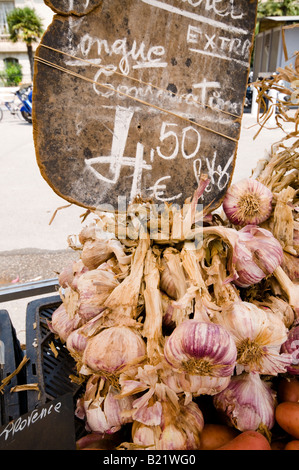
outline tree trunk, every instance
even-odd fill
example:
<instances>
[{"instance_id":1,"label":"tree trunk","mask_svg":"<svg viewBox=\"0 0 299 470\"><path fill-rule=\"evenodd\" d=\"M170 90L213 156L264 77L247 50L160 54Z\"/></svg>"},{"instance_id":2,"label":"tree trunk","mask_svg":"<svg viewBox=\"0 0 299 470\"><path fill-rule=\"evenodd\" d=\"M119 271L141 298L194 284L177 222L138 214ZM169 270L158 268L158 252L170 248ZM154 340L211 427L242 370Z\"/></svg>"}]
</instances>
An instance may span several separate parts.
<instances>
[{"instance_id":1,"label":"tree trunk","mask_svg":"<svg viewBox=\"0 0 299 470\"><path fill-rule=\"evenodd\" d=\"M31 81L33 81L34 67L34 63L33 52L32 45L31 43L27 43L27 50L30 66Z\"/></svg>"}]
</instances>

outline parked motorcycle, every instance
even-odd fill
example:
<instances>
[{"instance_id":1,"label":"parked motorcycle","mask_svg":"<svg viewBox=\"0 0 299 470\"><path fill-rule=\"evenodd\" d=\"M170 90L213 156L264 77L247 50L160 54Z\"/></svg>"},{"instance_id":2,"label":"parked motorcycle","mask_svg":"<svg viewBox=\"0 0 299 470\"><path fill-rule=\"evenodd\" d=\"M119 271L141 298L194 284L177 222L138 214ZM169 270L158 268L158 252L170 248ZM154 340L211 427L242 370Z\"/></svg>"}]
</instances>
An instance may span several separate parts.
<instances>
[{"instance_id":1,"label":"parked motorcycle","mask_svg":"<svg viewBox=\"0 0 299 470\"><path fill-rule=\"evenodd\" d=\"M16 92L16 96L18 97L22 104L22 106L20 110L21 114L26 121L32 124L32 86L28 86L30 87L21 88Z\"/></svg>"}]
</instances>

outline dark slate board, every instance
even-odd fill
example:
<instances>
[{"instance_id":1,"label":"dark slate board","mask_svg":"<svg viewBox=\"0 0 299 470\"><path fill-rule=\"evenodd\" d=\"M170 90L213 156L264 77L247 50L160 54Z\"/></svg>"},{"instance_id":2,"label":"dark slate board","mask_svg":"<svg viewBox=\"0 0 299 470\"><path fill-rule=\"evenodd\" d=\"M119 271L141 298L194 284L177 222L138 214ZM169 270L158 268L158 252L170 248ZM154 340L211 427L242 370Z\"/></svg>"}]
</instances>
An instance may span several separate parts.
<instances>
[{"instance_id":1,"label":"dark slate board","mask_svg":"<svg viewBox=\"0 0 299 470\"><path fill-rule=\"evenodd\" d=\"M71 394L67 394L32 410L27 414L20 416L16 419L11 421L6 425L0 428L0 450L76 450L73 398Z\"/></svg>"},{"instance_id":2,"label":"dark slate board","mask_svg":"<svg viewBox=\"0 0 299 470\"><path fill-rule=\"evenodd\" d=\"M109 0L97 1L47 0L47 4L63 14L55 15L52 23L44 35L36 53L33 108L34 139L38 165L43 176L57 194L69 201L88 208L117 209L120 195L128 204L136 195L160 205L165 201L181 205L196 190L200 174L208 174L210 182L201 200L204 205L211 204L211 209L219 206L230 183L234 167L248 76L256 16L257 0ZM75 5L76 15L66 14ZM84 14L92 4L93 9Z\"/></svg>"}]
</instances>

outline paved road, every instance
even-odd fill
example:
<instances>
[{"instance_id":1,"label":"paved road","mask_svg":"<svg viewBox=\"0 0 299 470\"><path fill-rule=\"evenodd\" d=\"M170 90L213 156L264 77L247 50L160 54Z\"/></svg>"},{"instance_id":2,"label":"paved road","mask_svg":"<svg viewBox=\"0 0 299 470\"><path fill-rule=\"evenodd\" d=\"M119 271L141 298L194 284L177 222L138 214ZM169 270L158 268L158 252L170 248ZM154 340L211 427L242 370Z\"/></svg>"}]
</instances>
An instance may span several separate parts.
<instances>
[{"instance_id":1,"label":"paved road","mask_svg":"<svg viewBox=\"0 0 299 470\"><path fill-rule=\"evenodd\" d=\"M0 207L0 251L31 248L36 248L52 250L67 248L67 235L77 230L80 225L79 215L85 212L83 208L75 206L58 212L54 222L49 226L50 219L57 208L68 204L65 200L57 196L42 177L35 159L35 152L32 133L32 125L13 117L6 112L0 124L0 139L1 143L0 152L0 197L3 202Z\"/></svg>"},{"instance_id":2,"label":"paved road","mask_svg":"<svg viewBox=\"0 0 299 470\"><path fill-rule=\"evenodd\" d=\"M56 209L67 204L65 200L56 195L42 177L36 162L32 131L32 125L14 118L5 111L4 117L0 124L0 277L0 282L9 282L20 277L20 281L38 278L46 279L55 275L55 268L60 269L59 264L64 263L67 258L66 253L67 247L67 235L79 233L81 226L80 215L86 211L82 208L75 206L59 211L50 226L49 222ZM280 129L273 130L263 129L255 141L253 139L258 130L255 118L249 114L244 114L233 181L237 181L244 177L250 176L258 160L263 158L273 143L279 141L284 134ZM0 308L6 308L9 312L21 341L24 341L24 327L26 303L32 299L22 300L0 304Z\"/></svg>"}]
</instances>

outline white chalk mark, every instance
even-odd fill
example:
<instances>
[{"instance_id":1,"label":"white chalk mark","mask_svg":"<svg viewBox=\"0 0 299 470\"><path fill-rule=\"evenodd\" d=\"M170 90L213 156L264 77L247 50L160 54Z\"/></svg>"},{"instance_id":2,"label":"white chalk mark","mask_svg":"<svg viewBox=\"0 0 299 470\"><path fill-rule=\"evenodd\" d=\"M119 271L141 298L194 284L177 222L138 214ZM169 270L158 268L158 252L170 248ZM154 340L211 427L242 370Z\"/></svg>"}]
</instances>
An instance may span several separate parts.
<instances>
[{"instance_id":1,"label":"white chalk mark","mask_svg":"<svg viewBox=\"0 0 299 470\"><path fill-rule=\"evenodd\" d=\"M130 108L122 108L117 105L116 109L113 135L111 151L111 155L94 157L94 158L85 159L86 166L93 174L97 179L108 183L115 184L118 182L122 167L130 167L134 168L131 192L131 201L140 191L142 173L143 169L152 170L152 165L148 164L143 160L144 148L142 144L138 142L136 150L136 157L128 157L124 156L124 153L127 141L131 121L134 114L134 109ZM112 178L108 178L100 173L100 172L92 166L102 164L110 164L109 171L113 175ZM108 128L110 132L112 131Z\"/></svg>"},{"instance_id":2,"label":"white chalk mark","mask_svg":"<svg viewBox=\"0 0 299 470\"><path fill-rule=\"evenodd\" d=\"M132 67L133 69L150 68L154 68L163 67L163 68L167 67L168 63L166 62L140 62L138 63Z\"/></svg>"},{"instance_id":3,"label":"white chalk mark","mask_svg":"<svg viewBox=\"0 0 299 470\"><path fill-rule=\"evenodd\" d=\"M122 160L124 153L125 147L127 140L129 130L134 111L130 109L117 107L116 111L112 144L111 156L110 171L115 173L114 179L118 180L122 164Z\"/></svg>"},{"instance_id":4,"label":"white chalk mark","mask_svg":"<svg viewBox=\"0 0 299 470\"><path fill-rule=\"evenodd\" d=\"M102 61L103 60L99 58L93 59L83 60L79 58L74 60L69 60L65 61L65 64L71 66L81 67L85 67L95 65L100 65Z\"/></svg>"},{"instance_id":5,"label":"white chalk mark","mask_svg":"<svg viewBox=\"0 0 299 470\"><path fill-rule=\"evenodd\" d=\"M135 163L134 167L133 178L131 189L130 200L133 201L133 200L141 191L141 181L143 168L148 165L144 165L143 154L144 156L144 146L139 142L137 143L136 154ZM151 165L150 168L151 170Z\"/></svg>"},{"instance_id":6,"label":"white chalk mark","mask_svg":"<svg viewBox=\"0 0 299 470\"><path fill-rule=\"evenodd\" d=\"M210 52L192 48L189 48L190 51L193 52L208 56L211 56L215 58L219 58L220 59L233 61L247 68L249 64L247 62L237 59L230 57L217 54Z\"/></svg>"},{"instance_id":7,"label":"white chalk mark","mask_svg":"<svg viewBox=\"0 0 299 470\"><path fill-rule=\"evenodd\" d=\"M133 117L134 111L128 108L123 108L117 107L116 110L113 137L112 141L111 156L105 157L97 157L89 159L85 159L85 163L89 166L92 172L100 179L107 182L115 184L118 180L120 175L121 167L123 166L124 152L127 140L130 125L132 117ZM94 169L91 165L96 163L110 163L110 167L109 170L114 174L112 178L108 178L102 175Z\"/></svg>"},{"instance_id":8,"label":"white chalk mark","mask_svg":"<svg viewBox=\"0 0 299 470\"><path fill-rule=\"evenodd\" d=\"M155 7L162 9L171 13L177 14L199 22L208 24L216 28L220 28L220 29L239 34L248 34L249 31L245 30L242 28L235 27L229 24L225 24L219 21L214 20L210 18L175 7L158 0L141 0L142 2Z\"/></svg>"},{"instance_id":9,"label":"white chalk mark","mask_svg":"<svg viewBox=\"0 0 299 470\"><path fill-rule=\"evenodd\" d=\"M171 176L166 176L159 178L156 182L152 187L148 188L149 189L147 190L152 191L152 196L156 198L156 199L160 201L167 202L173 201L180 198L182 195L182 193L180 193L171 197L167 198L163 198L164 190L166 189L166 185L164 184L160 184L162 180L163 181L169 179L171 179Z\"/></svg>"}]
</instances>

